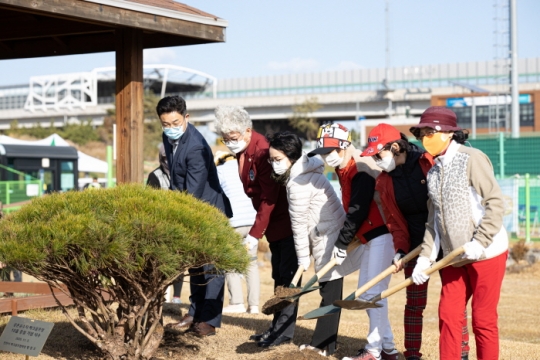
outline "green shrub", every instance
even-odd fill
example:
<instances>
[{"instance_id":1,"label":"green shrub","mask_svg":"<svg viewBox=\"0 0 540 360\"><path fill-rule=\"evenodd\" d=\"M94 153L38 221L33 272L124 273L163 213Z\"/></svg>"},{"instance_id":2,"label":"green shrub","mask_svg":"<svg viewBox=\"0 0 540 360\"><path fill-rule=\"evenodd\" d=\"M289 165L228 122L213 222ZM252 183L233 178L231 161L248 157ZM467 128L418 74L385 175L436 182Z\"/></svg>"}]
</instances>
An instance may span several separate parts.
<instances>
[{"instance_id":1,"label":"green shrub","mask_svg":"<svg viewBox=\"0 0 540 360\"><path fill-rule=\"evenodd\" d=\"M131 184L108 189L53 194L35 199L30 204L0 220L0 261L55 286L58 282L65 284L75 304L79 309L79 318L73 319L65 312L72 324L101 349L109 357L115 359L149 359L159 345L163 331L159 322L166 288L181 274L191 267L196 267L212 262L218 270L245 272L249 259L237 233L230 227L228 219L217 209L185 193L150 189L139 185Z\"/></svg>"}]
</instances>

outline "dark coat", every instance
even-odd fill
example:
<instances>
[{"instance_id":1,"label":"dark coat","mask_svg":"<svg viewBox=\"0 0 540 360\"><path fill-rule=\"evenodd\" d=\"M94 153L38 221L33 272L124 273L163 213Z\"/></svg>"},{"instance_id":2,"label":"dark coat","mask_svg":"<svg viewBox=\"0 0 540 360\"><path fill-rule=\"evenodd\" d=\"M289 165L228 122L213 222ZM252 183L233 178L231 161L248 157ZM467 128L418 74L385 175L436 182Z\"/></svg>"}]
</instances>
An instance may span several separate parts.
<instances>
[{"instance_id":1,"label":"dark coat","mask_svg":"<svg viewBox=\"0 0 540 360\"><path fill-rule=\"evenodd\" d=\"M185 133L179 140L178 147L174 155L172 153L172 146L167 137L163 134L163 142L170 172L171 190L186 191L201 200L205 201L221 210L227 217L232 217L232 209L229 200L221 188L213 158L212 152L208 144L204 138L196 128L192 124L188 123Z\"/></svg>"},{"instance_id":2,"label":"dark coat","mask_svg":"<svg viewBox=\"0 0 540 360\"><path fill-rule=\"evenodd\" d=\"M433 159L431 155L421 150L416 146L412 144L412 151L408 153L406 163L389 173L381 172L376 183L376 190L379 191L388 228L393 235L395 250L407 253L412 250L422 242L427 218L427 186L426 175L433 165ZM406 210L399 207L399 203L408 205ZM396 190L401 192L399 202L397 198ZM414 236L411 239L411 229ZM403 198L409 195L409 199Z\"/></svg>"},{"instance_id":3,"label":"dark coat","mask_svg":"<svg viewBox=\"0 0 540 360\"><path fill-rule=\"evenodd\" d=\"M285 187L279 184L271 178L272 168L268 161L269 157L269 145L264 136L252 130L252 135L251 140L244 152L244 161L240 177L246 194L252 201L254 207L257 212L255 222L250 231L250 235L256 238L261 238L265 234L268 241L272 242L284 239L293 235L292 230L289 213L287 195ZM236 159L240 159L242 153L238 153Z\"/></svg>"}]
</instances>

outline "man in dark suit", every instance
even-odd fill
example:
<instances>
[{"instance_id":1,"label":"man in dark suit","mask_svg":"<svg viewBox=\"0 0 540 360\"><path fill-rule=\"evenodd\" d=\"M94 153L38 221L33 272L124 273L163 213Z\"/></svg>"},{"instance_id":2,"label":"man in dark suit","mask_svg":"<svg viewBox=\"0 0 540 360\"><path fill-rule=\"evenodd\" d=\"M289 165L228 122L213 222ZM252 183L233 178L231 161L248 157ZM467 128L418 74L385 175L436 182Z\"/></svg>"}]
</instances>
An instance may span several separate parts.
<instances>
[{"instance_id":1,"label":"man in dark suit","mask_svg":"<svg viewBox=\"0 0 540 360\"><path fill-rule=\"evenodd\" d=\"M255 221L245 241L249 247L256 246L260 238L265 235L269 243L271 253L272 275L275 287L280 286L289 286L298 267L298 262L295 249L288 204L286 189L271 178L272 168L269 162L269 144L265 137L252 129L252 122L247 111L240 107L220 106L215 110L216 120L216 129L223 138L223 142L230 150L236 154L239 165L239 173L246 195L251 198L254 207L257 213ZM275 314L270 326L264 333L251 335L250 339L257 341L258 346L263 348L272 347L291 342L294 335L297 311L297 304L292 304Z\"/></svg>"},{"instance_id":2,"label":"man in dark suit","mask_svg":"<svg viewBox=\"0 0 540 360\"><path fill-rule=\"evenodd\" d=\"M163 142L170 172L170 190L185 191L202 200L207 202L216 207L229 217L232 217L232 210L229 200L222 190L219 181L211 150L204 138L194 126L189 123L185 100L178 96L169 96L160 100L156 109L163 128ZM213 265L206 265L202 267L189 269L190 276L191 292L190 300L191 304L189 311L180 322L171 326L179 329L189 327L189 331L198 336L204 336L215 335L215 328L220 327L224 296L224 276L208 273L213 269Z\"/></svg>"}]
</instances>

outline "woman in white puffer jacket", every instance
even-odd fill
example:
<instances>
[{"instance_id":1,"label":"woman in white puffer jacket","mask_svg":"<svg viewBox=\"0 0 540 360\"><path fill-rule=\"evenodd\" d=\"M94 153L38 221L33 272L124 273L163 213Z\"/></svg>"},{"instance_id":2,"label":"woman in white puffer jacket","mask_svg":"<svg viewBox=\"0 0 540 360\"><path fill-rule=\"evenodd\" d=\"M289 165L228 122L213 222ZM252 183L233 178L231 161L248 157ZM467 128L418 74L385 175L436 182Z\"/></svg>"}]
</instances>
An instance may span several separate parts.
<instances>
[{"instance_id":1,"label":"woman in white puffer jacket","mask_svg":"<svg viewBox=\"0 0 540 360\"><path fill-rule=\"evenodd\" d=\"M287 132L280 132L269 137L270 147L270 156L269 160L274 170L272 177L277 181L286 185L291 220L298 263L307 269L311 262L310 254L314 257L315 271L319 270L331 260L334 244L343 225L346 215L340 200L332 186L324 174L324 162L317 157L309 157L302 153L302 144L297 135ZM321 306L329 305L342 298L343 282L344 276L358 270L361 249L357 248L347 256L345 260L340 266L336 266L319 280L321 298ZM311 345L302 345L301 349L308 348L316 350L321 354L327 356L335 352L340 313L318 319Z\"/></svg>"}]
</instances>

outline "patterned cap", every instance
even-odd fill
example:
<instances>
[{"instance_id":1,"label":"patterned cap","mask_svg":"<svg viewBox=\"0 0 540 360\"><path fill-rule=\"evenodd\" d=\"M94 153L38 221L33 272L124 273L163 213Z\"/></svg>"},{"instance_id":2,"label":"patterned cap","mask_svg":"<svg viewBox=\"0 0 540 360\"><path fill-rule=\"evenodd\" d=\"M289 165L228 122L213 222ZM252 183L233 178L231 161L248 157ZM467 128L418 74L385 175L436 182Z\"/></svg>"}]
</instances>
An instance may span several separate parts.
<instances>
[{"instance_id":1,"label":"patterned cap","mask_svg":"<svg viewBox=\"0 0 540 360\"><path fill-rule=\"evenodd\" d=\"M351 144L351 134L349 130L344 126L340 124L326 124L319 127L317 138L317 148L309 153L308 156L313 156L317 154L325 154L329 153L334 150L339 149L344 149L348 148Z\"/></svg>"}]
</instances>

